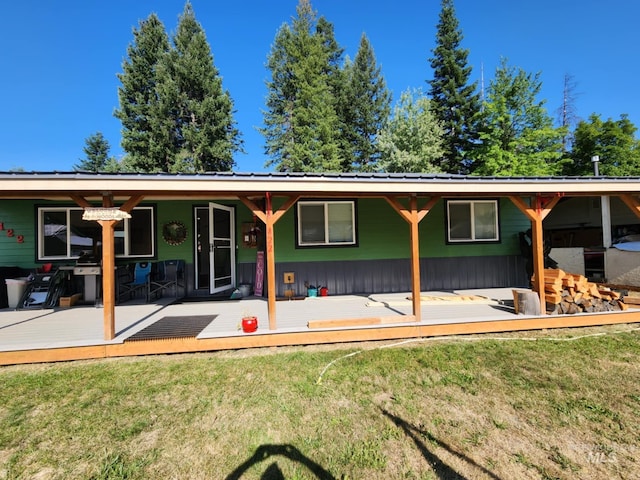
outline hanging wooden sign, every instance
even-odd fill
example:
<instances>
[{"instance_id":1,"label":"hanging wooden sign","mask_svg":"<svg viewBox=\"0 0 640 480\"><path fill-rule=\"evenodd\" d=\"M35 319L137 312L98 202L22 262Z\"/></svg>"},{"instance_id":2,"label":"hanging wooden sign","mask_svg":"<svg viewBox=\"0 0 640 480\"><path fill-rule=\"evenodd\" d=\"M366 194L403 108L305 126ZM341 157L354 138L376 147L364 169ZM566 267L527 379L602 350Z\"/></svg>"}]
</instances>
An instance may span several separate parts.
<instances>
[{"instance_id":1,"label":"hanging wooden sign","mask_svg":"<svg viewBox=\"0 0 640 480\"><path fill-rule=\"evenodd\" d=\"M83 220L103 221L108 220L115 220L117 221L131 218L130 214L126 212L121 210L117 207L88 207L84 209L82 217Z\"/></svg>"},{"instance_id":2,"label":"hanging wooden sign","mask_svg":"<svg viewBox=\"0 0 640 480\"><path fill-rule=\"evenodd\" d=\"M263 293L264 277L264 251L258 251L256 261L256 272L254 290L254 295L261 297Z\"/></svg>"}]
</instances>

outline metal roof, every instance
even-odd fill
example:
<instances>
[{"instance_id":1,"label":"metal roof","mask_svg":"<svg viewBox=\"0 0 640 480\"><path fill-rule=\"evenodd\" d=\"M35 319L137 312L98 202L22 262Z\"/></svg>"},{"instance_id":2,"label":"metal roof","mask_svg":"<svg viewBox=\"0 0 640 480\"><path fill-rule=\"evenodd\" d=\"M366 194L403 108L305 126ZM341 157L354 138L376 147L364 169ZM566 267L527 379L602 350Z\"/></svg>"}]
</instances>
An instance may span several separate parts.
<instances>
[{"instance_id":1,"label":"metal roof","mask_svg":"<svg viewBox=\"0 0 640 480\"><path fill-rule=\"evenodd\" d=\"M232 193L250 194L269 191L274 194L282 193L319 194L342 194L357 193L365 195L401 194L434 195L488 194L503 195L521 195L561 193L569 195L590 195L625 193L640 193L640 177L570 176L553 177L549 176L524 177L471 176L447 174L407 173L315 173L293 172L212 172L195 174L59 172L0 172L0 196L26 198L30 193L42 195L67 192L75 192L88 194L108 191L115 194L143 193L148 194L159 193L176 198L181 194Z\"/></svg>"}]
</instances>

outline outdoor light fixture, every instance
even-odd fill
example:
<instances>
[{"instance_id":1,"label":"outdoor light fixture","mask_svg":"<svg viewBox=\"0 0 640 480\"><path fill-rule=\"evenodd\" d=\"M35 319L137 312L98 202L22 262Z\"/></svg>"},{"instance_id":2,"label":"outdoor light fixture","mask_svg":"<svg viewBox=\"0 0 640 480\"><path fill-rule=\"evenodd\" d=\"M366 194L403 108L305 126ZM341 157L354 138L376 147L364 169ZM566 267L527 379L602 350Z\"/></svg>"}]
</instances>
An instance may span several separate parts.
<instances>
[{"instance_id":1,"label":"outdoor light fixture","mask_svg":"<svg viewBox=\"0 0 640 480\"><path fill-rule=\"evenodd\" d=\"M599 162L600 160L598 155L595 155L591 157L592 164L593 162L594 174L595 176L599 176Z\"/></svg>"}]
</instances>

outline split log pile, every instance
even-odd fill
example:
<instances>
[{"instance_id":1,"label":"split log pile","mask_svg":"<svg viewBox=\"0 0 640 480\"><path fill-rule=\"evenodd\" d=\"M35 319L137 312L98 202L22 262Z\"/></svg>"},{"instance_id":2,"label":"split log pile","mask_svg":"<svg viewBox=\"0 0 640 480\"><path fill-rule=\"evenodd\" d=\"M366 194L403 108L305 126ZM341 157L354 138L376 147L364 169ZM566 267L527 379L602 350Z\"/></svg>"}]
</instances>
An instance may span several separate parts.
<instances>
[{"instance_id":1,"label":"split log pile","mask_svg":"<svg viewBox=\"0 0 640 480\"><path fill-rule=\"evenodd\" d=\"M567 273L560 269L544 269L544 283L546 306L547 313L556 314L570 314L615 311L627 310L628 306L624 303L622 294L618 291L614 290L609 287L588 281L583 275ZM535 286L535 275L532 281Z\"/></svg>"}]
</instances>

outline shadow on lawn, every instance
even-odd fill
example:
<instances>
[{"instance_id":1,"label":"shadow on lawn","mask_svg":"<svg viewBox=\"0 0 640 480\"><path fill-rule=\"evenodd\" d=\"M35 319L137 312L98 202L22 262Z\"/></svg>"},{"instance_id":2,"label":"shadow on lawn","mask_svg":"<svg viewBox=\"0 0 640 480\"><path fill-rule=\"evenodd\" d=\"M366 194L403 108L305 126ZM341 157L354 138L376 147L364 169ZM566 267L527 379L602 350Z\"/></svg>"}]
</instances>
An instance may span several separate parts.
<instances>
[{"instance_id":1,"label":"shadow on lawn","mask_svg":"<svg viewBox=\"0 0 640 480\"><path fill-rule=\"evenodd\" d=\"M425 459L430 464L438 478L445 480L456 479L466 480L466 478L454 470L428 449L423 439L425 439L436 444L450 453L456 456L480 470L491 478L497 480L501 479L465 455L455 450L449 445L436 438L428 432L420 429L400 418L381 408L382 413L393 421L396 426L400 427L409 438L411 438L422 454Z\"/></svg>"},{"instance_id":2,"label":"shadow on lawn","mask_svg":"<svg viewBox=\"0 0 640 480\"><path fill-rule=\"evenodd\" d=\"M225 480L237 480L241 479L242 475L253 466L263 462L272 461L271 463L260 477L263 480L286 480L276 461L270 457L282 456L292 461L302 464L320 480L338 480L334 476L314 461L304 455L293 445L263 445L257 448L253 455L235 469L232 473L227 476Z\"/></svg>"}]
</instances>

